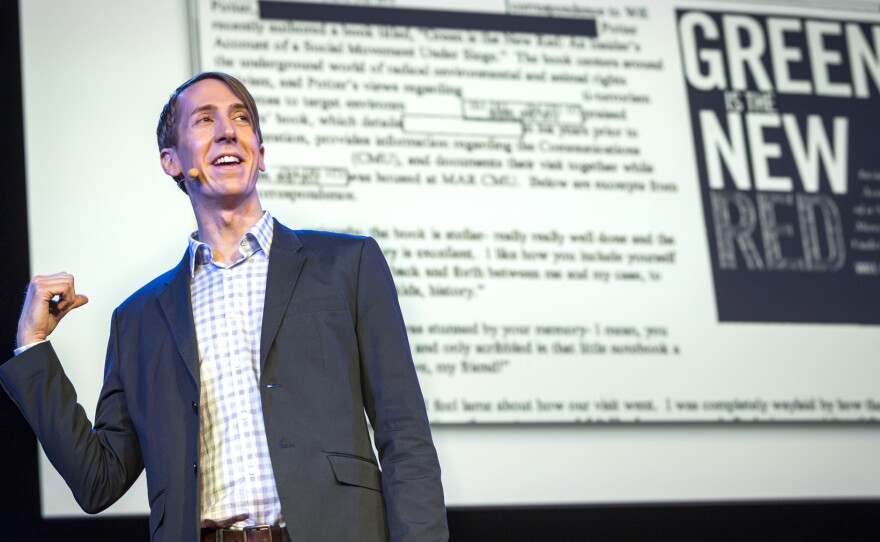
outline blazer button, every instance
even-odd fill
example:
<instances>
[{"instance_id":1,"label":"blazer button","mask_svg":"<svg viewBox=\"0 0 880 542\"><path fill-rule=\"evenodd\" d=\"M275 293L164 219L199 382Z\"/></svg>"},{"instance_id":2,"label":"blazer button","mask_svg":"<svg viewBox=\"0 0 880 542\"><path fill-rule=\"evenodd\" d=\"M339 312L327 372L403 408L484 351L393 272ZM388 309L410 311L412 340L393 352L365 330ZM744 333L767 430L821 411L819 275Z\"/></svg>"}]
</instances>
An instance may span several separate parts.
<instances>
[{"instance_id":1,"label":"blazer button","mask_svg":"<svg viewBox=\"0 0 880 542\"><path fill-rule=\"evenodd\" d=\"M192 409L194 413L198 413L198 403L195 401L193 401L192 404Z\"/></svg>"},{"instance_id":2,"label":"blazer button","mask_svg":"<svg viewBox=\"0 0 880 542\"><path fill-rule=\"evenodd\" d=\"M198 466L195 462L193 465L193 470L194 474L197 474L198 472Z\"/></svg>"}]
</instances>

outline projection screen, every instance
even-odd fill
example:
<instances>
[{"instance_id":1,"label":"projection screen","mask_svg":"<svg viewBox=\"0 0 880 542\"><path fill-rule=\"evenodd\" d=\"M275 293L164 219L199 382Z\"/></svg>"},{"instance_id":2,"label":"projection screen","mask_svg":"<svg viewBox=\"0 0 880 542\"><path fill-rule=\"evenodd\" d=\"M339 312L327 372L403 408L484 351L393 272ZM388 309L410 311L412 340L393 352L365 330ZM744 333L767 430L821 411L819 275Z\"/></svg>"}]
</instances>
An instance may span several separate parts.
<instances>
[{"instance_id":1,"label":"projection screen","mask_svg":"<svg viewBox=\"0 0 880 542\"><path fill-rule=\"evenodd\" d=\"M85 7L46 0L21 5L31 272L70 271L91 302L64 322L51 338L87 412L93 412L100 384L110 313L129 293L178 261L195 226L187 199L160 170L154 139L156 118L170 91L196 71L220 69L243 79L259 104L268 166L258 185L263 205L288 226L371 235L378 240L393 271L442 465L449 506L871 497L880 494L880 442L875 425L880 415L880 310L880 160L875 150L880 112L880 19L874 2L851 2L842 9L726 2L658 1L626 4L587 1L477 2L264 2L253 0L164 0L145 6L100 1ZM81 512L44 456L40 459L43 515L67 517ZM107 514L147 513L144 480Z\"/></svg>"}]
</instances>

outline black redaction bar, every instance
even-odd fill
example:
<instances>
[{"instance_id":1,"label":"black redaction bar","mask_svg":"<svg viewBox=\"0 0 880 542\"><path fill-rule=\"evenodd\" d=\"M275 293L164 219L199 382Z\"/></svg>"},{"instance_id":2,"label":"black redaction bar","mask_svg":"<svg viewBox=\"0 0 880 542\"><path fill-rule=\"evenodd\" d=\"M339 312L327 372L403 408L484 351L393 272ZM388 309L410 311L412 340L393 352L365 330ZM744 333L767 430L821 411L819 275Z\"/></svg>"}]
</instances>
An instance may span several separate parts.
<instances>
[{"instance_id":1,"label":"black redaction bar","mask_svg":"<svg viewBox=\"0 0 880 542\"><path fill-rule=\"evenodd\" d=\"M569 35L595 37L597 30L595 19L586 18L582 19L526 16L474 12L363 6L276 1L259 1L261 19L282 19L396 26L408 26L510 32Z\"/></svg>"}]
</instances>

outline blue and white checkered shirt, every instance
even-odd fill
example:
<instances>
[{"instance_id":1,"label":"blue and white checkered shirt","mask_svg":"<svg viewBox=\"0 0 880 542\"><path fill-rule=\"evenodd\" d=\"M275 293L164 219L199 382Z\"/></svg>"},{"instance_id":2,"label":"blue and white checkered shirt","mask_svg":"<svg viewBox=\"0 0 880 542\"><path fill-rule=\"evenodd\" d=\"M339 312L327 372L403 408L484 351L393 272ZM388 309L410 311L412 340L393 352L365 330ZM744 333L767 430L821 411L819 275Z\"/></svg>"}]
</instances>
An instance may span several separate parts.
<instances>
[{"instance_id":1,"label":"blue and white checkered shirt","mask_svg":"<svg viewBox=\"0 0 880 542\"><path fill-rule=\"evenodd\" d=\"M273 219L267 211L239 242L240 258L230 265L213 261L211 248L198 240L196 231L189 239L191 270L191 297L198 345L200 369L200 512L202 520L224 521L246 513L248 520L236 522L235 527L262 524L281 524L283 520L266 438L259 388L260 370L260 338L270 251L273 234Z\"/></svg>"}]
</instances>

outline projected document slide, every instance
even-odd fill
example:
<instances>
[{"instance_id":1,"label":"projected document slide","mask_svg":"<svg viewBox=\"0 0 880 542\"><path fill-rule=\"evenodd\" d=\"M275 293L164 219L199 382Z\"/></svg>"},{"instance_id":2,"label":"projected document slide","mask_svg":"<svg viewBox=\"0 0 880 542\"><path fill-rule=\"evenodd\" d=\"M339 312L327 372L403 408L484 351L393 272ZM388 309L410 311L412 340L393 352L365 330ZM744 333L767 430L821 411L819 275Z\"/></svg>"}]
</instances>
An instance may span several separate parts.
<instances>
[{"instance_id":1,"label":"projected document slide","mask_svg":"<svg viewBox=\"0 0 880 542\"><path fill-rule=\"evenodd\" d=\"M434 423L861 420L878 417L878 389L870 383L880 313L872 303L880 278L872 269L880 260L879 162L858 142L869 140L878 113L864 107L878 96L872 24L688 8L565 4L518 4L455 12L420 3L367 6L302 2L254 2L245 11L201 1L199 12L201 66L241 75L261 105L270 166L260 188L267 205L303 223L377 237L389 258L409 324L410 339ZM502 25L519 17L529 22L519 31ZM818 50L816 35L829 37Z\"/></svg>"}]
</instances>

